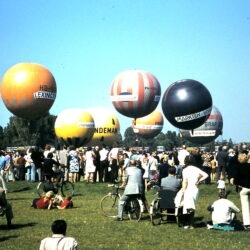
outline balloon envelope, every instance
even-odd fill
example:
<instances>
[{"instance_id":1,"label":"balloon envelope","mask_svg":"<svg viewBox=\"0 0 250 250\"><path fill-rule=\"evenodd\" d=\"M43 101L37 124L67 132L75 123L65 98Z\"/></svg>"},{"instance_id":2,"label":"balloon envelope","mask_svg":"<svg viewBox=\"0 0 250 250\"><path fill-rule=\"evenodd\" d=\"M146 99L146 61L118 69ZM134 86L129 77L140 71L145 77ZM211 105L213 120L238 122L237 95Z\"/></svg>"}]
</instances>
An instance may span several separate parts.
<instances>
[{"instance_id":1,"label":"balloon envelope","mask_svg":"<svg viewBox=\"0 0 250 250\"><path fill-rule=\"evenodd\" d=\"M215 140L218 136L222 134L223 124L223 119L221 114L219 110L214 106L213 107L211 113L209 117L204 124L197 128L193 130L180 130L182 137L191 142L198 144L203 144L208 143Z\"/></svg>"},{"instance_id":2,"label":"balloon envelope","mask_svg":"<svg viewBox=\"0 0 250 250\"><path fill-rule=\"evenodd\" d=\"M63 141L65 145L70 146L68 145L73 145L77 147L82 146L88 143L91 139L95 131L94 119L93 118L90 113L82 109L66 109L59 114L55 122L55 132L57 137Z\"/></svg>"},{"instance_id":3,"label":"balloon envelope","mask_svg":"<svg viewBox=\"0 0 250 250\"><path fill-rule=\"evenodd\" d=\"M130 71L125 71L119 74L114 80L111 87L111 100L116 110L123 115L128 117L135 118L142 117L151 113L157 106L160 99L161 93L161 88L159 82L153 74L144 71L134 70L128 70Z\"/></svg>"},{"instance_id":4,"label":"balloon envelope","mask_svg":"<svg viewBox=\"0 0 250 250\"><path fill-rule=\"evenodd\" d=\"M148 115L137 119L132 121L132 125L134 132L145 138L152 138L156 136L162 131L164 122L163 119L163 117L160 111L156 110L155 110L150 114Z\"/></svg>"},{"instance_id":5,"label":"balloon envelope","mask_svg":"<svg viewBox=\"0 0 250 250\"><path fill-rule=\"evenodd\" d=\"M17 116L23 118L32 120L37 118L48 112L55 100L57 91L55 79L48 69L41 65L33 63L20 63L11 67L4 75L2 80L1 89L1 95L4 103L8 110Z\"/></svg>"},{"instance_id":6,"label":"balloon envelope","mask_svg":"<svg viewBox=\"0 0 250 250\"><path fill-rule=\"evenodd\" d=\"M183 129L194 129L198 127L204 123L209 116L211 112L212 108L212 98L210 93L204 85L197 81L193 80L180 80L170 85L165 92L162 101L162 109L165 116L171 124L178 128Z\"/></svg>"},{"instance_id":7,"label":"balloon envelope","mask_svg":"<svg viewBox=\"0 0 250 250\"><path fill-rule=\"evenodd\" d=\"M107 147L108 146L112 147L114 143L119 143L119 138L120 138L119 134L120 128L119 120L117 118L113 113L113 112L107 109L99 107L95 107L97 108L91 108L86 110L92 115L95 125L95 132L91 140L88 144L88 146L102 146L104 143Z\"/></svg>"}]
</instances>

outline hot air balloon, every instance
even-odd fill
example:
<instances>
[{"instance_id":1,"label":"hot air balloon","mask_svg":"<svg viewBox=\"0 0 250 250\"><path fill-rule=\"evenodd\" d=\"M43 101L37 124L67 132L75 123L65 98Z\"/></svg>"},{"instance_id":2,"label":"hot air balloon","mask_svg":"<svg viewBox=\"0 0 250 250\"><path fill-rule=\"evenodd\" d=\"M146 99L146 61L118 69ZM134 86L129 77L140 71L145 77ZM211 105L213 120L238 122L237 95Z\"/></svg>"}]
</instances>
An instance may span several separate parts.
<instances>
[{"instance_id":1,"label":"hot air balloon","mask_svg":"<svg viewBox=\"0 0 250 250\"><path fill-rule=\"evenodd\" d=\"M212 108L212 98L210 93L204 85L197 81L187 79L189 80L181 80L174 83L169 86L165 92L162 101L162 109L165 116L170 123L177 128L189 130L194 129L202 125L210 115Z\"/></svg>"},{"instance_id":2,"label":"hot air balloon","mask_svg":"<svg viewBox=\"0 0 250 250\"><path fill-rule=\"evenodd\" d=\"M161 88L159 83L155 76L145 71L133 70L128 70L130 71L125 71L116 76L112 84L111 89L111 100L116 110L123 115L129 117L133 118L137 118L145 116L151 113L157 106L160 99L161 93Z\"/></svg>"},{"instance_id":3,"label":"hot air balloon","mask_svg":"<svg viewBox=\"0 0 250 250\"><path fill-rule=\"evenodd\" d=\"M97 108L91 108L86 110L92 115L95 125L95 132L91 140L88 144L88 146L102 146L104 143L107 147L108 146L112 147L114 143L118 143L119 141L120 135L119 137L120 126L119 122L117 118L113 113L113 112L107 109L99 107L95 107Z\"/></svg>"},{"instance_id":4,"label":"hot air balloon","mask_svg":"<svg viewBox=\"0 0 250 250\"><path fill-rule=\"evenodd\" d=\"M163 128L164 120L163 122L163 117L160 111L156 110L155 110L150 114L148 115L137 119L135 123L135 120L132 120L132 127L135 133L145 138L152 138L156 136L160 133Z\"/></svg>"},{"instance_id":5,"label":"hot air balloon","mask_svg":"<svg viewBox=\"0 0 250 250\"><path fill-rule=\"evenodd\" d=\"M32 120L38 118L47 112L51 107L55 101L57 88L56 87L56 83L54 78L50 71L43 66L38 64L32 63L20 63L11 67L4 75L2 79L1 90L1 95L4 103L8 110L17 116L26 119Z\"/></svg>"},{"instance_id":6,"label":"hot air balloon","mask_svg":"<svg viewBox=\"0 0 250 250\"><path fill-rule=\"evenodd\" d=\"M218 136L222 134L223 123L223 119L221 114L219 110L214 106L213 105L211 113L209 117L204 124L197 128L193 130L180 130L180 135L181 133L182 137L191 142L198 144L205 144L215 140Z\"/></svg>"},{"instance_id":7,"label":"hot air balloon","mask_svg":"<svg viewBox=\"0 0 250 250\"><path fill-rule=\"evenodd\" d=\"M55 122L55 131L56 135L65 145L70 146L68 145L73 145L77 147L85 145L91 140L93 135L95 131L95 127L94 120L90 113L82 109L66 109L59 114Z\"/></svg>"}]
</instances>

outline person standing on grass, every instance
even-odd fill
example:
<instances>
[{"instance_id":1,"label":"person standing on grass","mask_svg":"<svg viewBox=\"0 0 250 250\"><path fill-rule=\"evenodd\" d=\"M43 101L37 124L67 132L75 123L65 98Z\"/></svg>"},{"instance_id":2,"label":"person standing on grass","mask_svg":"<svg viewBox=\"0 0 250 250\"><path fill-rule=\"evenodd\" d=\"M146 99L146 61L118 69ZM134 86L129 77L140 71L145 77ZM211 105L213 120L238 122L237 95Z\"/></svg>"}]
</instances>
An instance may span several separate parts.
<instances>
[{"instance_id":1,"label":"person standing on grass","mask_svg":"<svg viewBox=\"0 0 250 250\"><path fill-rule=\"evenodd\" d=\"M107 148L106 149L106 145L103 145L102 148L99 153L100 153L100 173L99 182L107 182L108 180L108 166L109 168L108 156L109 152Z\"/></svg>"},{"instance_id":2,"label":"person standing on grass","mask_svg":"<svg viewBox=\"0 0 250 250\"><path fill-rule=\"evenodd\" d=\"M42 182L42 165L44 160L44 156L42 152L39 149L39 147L35 146L33 151L31 155L31 159L33 160L33 164L35 165L35 169L32 166L31 171L32 171L31 173L31 177L32 181L35 181L35 173L33 171L35 170L37 172L38 176L39 183L41 180Z\"/></svg>"},{"instance_id":3,"label":"person standing on grass","mask_svg":"<svg viewBox=\"0 0 250 250\"><path fill-rule=\"evenodd\" d=\"M183 175L182 187L183 195L183 212L185 223L183 224L187 224L183 227L186 229L193 229L194 223L194 217L199 190L198 188L201 183L207 178L208 178L208 174L203 171L197 167L195 166L196 162L195 159L192 154L185 157L184 163L185 163L182 175Z\"/></svg>"},{"instance_id":4,"label":"person standing on grass","mask_svg":"<svg viewBox=\"0 0 250 250\"><path fill-rule=\"evenodd\" d=\"M85 179L86 183L90 183L88 182L94 183L94 175L96 168L95 164L94 166L94 161L96 157L96 155L92 149L91 147L88 147L85 155L86 159L85 172Z\"/></svg>"},{"instance_id":5,"label":"person standing on grass","mask_svg":"<svg viewBox=\"0 0 250 250\"><path fill-rule=\"evenodd\" d=\"M6 160L4 156L4 152L0 151L0 179L2 183L3 188L7 194L7 187L5 179L5 177L4 173L6 165Z\"/></svg>"},{"instance_id":6,"label":"person standing on grass","mask_svg":"<svg viewBox=\"0 0 250 250\"><path fill-rule=\"evenodd\" d=\"M5 190L1 188L0 189L0 216L6 216L7 222L7 227L10 229L12 225L11 222L11 221L13 218L13 214L11 205L7 202Z\"/></svg>"},{"instance_id":7,"label":"person standing on grass","mask_svg":"<svg viewBox=\"0 0 250 250\"><path fill-rule=\"evenodd\" d=\"M80 167L80 160L78 154L78 153L73 145L72 144L69 148L68 158L69 166L69 171L71 180L73 183L77 182L78 178L78 175Z\"/></svg>"},{"instance_id":8,"label":"person standing on grass","mask_svg":"<svg viewBox=\"0 0 250 250\"><path fill-rule=\"evenodd\" d=\"M250 205L249 201L250 195L250 154L247 155L243 153L238 154L238 160L239 162L238 166L234 168L233 178L230 179L230 183L236 185L238 190L240 191L240 196L242 211L243 223L246 230L250 230Z\"/></svg>"},{"instance_id":9,"label":"person standing on grass","mask_svg":"<svg viewBox=\"0 0 250 250\"><path fill-rule=\"evenodd\" d=\"M72 237L65 237L67 228L67 224L66 221L62 220L57 220L52 223L51 229L53 233L52 237L48 237L42 240L40 246L39 250L76 250L78 245L77 241Z\"/></svg>"},{"instance_id":10,"label":"person standing on grass","mask_svg":"<svg viewBox=\"0 0 250 250\"><path fill-rule=\"evenodd\" d=\"M228 156L226 151L227 149L227 147L225 146L221 147L220 145L219 150L219 151L216 157L217 163L218 161L218 166L216 168L216 181L220 180L221 176L222 176L225 181L226 177L226 168L228 161Z\"/></svg>"},{"instance_id":11,"label":"person standing on grass","mask_svg":"<svg viewBox=\"0 0 250 250\"><path fill-rule=\"evenodd\" d=\"M113 147L110 151L108 157L109 163L110 161L111 173L111 178L110 182L115 183L117 181L118 175L118 168L119 154L118 156L119 152L118 144L114 143Z\"/></svg>"}]
</instances>

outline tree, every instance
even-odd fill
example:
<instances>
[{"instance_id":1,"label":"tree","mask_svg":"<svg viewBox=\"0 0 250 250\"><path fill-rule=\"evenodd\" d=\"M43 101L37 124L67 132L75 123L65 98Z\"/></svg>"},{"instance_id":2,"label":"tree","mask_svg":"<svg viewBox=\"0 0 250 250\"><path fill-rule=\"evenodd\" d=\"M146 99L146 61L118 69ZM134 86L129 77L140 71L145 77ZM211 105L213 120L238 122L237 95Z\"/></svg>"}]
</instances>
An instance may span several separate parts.
<instances>
[{"instance_id":1,"label":"tree","mask_svg":"<svg viewBox=\"0 0 250 250\"><path fill-rule=\"evenodd\" d=\"M3 149L3 141L4 135L4 131L2 126L0 126L0 149Z\"/></svg>"},{"instance_id":2,"label":"tree","mask_svg":"<svg viewBox=\"0 0 250 250\"><path fill-rule=\"evenodd\" d=\"M4 136L3 141L3 147L5 148L8 146L36 146L43 147L47 144L51 144L56 145L57 143L57 139L55 135L54 129L54 125L56 117L47 113L38 119L34 120L28 120L18 117L14 116L10 117L8 125L4 128L3 135Z\"/></svg>"}]
</instances>

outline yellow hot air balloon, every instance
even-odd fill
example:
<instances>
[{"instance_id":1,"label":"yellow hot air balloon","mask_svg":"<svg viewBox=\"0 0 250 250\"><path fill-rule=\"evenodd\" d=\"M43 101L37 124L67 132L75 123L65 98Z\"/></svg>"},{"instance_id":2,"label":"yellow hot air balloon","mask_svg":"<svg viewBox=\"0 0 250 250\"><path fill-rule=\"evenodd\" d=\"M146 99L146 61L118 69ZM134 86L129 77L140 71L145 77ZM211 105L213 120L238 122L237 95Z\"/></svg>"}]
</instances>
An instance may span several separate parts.
<instances>
[{"instance_id":1,"label":"yellow hot air balloon","mask_svg":"<svg viewBox=\"0 0 250 250\"><path fill-rule=\"evenodd\" d=\"M120 126L119 122L117 118L113 113L113 112L107 109L99 107L95 107L97 108L91 108L86 110L90 113L94 119L95 127L95 132L92 139L88 144L90 146L101 146L104 144L108 146L112 147L114 143L118 143L119 141L119 136Z\"/></svg>"},{"instance_id":2,"label":"yellow hot air balloon","mask_svg":"<svg viewBox=\"0 0 250 250\"><path fill-rule=\"evenodd\" d=\"M66 109L59 114L55 122L55 130L56 136L64 142L64 144L68 145L73 145L77 147L85 145L90 141L95 131L94 119L90 113L82 109Z\"/></svg>"},{"instance_id":3,"label":"yellow hot air balloon","mask_svg":"<svg viewBox=\"0 0 250 250\"><path fill-rule=\"evenodd\" d=\"M137 133L143 137L146 138L152 138L159 134L163 128L164 121L161 112L157 110L154 110L152 113L146 116L132 120L132 127L135 133Z\"/></svg>"},{"instance_id":4,"label":"yellow hot air balloon","mask_svg":"<svg viewBox=\"0 0 250 250\"><path fill-rule=\"evenodd\" d=\"M38 118L44 114L50 109L53 104L56 97L56 91L57 91L55 79L54 78L50 71L43 66L35 63L20 63L11 67L4 75L2 79L1 88L1 93L2 99L7 109L15 115L23 118L32 120Z\"/></svg>"}]
</instances>

